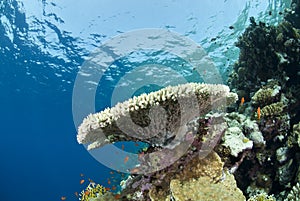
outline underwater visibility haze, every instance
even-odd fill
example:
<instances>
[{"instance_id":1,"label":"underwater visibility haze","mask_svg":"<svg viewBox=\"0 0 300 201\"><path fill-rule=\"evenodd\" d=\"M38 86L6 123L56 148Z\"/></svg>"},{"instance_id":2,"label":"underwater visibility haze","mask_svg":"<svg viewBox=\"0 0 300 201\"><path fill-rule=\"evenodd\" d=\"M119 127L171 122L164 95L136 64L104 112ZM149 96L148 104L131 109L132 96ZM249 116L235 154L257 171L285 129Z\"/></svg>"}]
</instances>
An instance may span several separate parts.
<instances>
[{"instance_id":1,"label":"underwater visibility haze","mask_svg":"<svg viewBox=\"0 0 300 201\"><path fill-rule=\"evenodd\" d=\"M64 0L0 0L0 84L1 166L0 201L15 201L89 200L183 200L184 191L193 194L194 186L209 187L209 192L223 190L223 200L229 200L227 193L232 195L231 200L258 200L258 195L274 200L300 200L300 196L296 195L300 190L300 165L299 86L300 24L299 1L285 0L216 0L186 1L174 0L158 1ZM159 120L169 114L166 135L154 136L157 124L146 129L152 118ZM124 128L117 122L128 114L134 122L144 128L131 136L123 134L125 128L133 134L136 127ZM156 165L140 158L158 151ZM192 147L184 147L174 155L174 151L160 153L161 149L172 150L179 142ZM187 97L196 107L179 111ZM205 158L196 158L205 147L213 152ZM227 175L226 185L230 188L211 184L223 180L222 173ZM180 114L188 126L176 130ZM102 129L107 140L103 143L97 133ZM209 129L212 125L220 123L225 123L217 129ZM209 176L197 171L213 169ZM212 112L227 107L220 116ZM196 176L198 184L185 182ZM208 131L215 134L209 139L203 133ZM161 157L167 157L170 161L163 161ZM195 121L194 111L199 112ZM148 131L148 138L141 136ZM197 164L212 164L203 167ZM197 199L206 199L197 194ZM104 145L109 142L117 146ZM108 198L100 198L104 193ZM127 126L133 123L125 121ZM188 174L185 168L192 170ZM163 113L162 108L169 110Z\"/></svg>"}]
</instances>

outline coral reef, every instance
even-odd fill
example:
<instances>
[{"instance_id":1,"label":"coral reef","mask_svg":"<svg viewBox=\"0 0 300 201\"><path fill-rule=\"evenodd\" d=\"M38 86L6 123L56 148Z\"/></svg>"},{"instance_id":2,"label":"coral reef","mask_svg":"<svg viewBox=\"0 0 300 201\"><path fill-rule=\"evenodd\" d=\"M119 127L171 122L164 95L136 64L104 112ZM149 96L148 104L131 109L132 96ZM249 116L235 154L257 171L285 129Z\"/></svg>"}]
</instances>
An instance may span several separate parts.
<instances>
[{"instance_id":1,"label":"coral reef","mask_svg":"<svg viewBox=\"0 0 300 201\"><path fill-rule=\"evenodd\" d=\"M138 160L139 164L128 172L132 174L121 183L122 190L117 196L108 191L102 195L92 196L91 200L143 200L147 201L158 200L163 201L230 200L267 201L279 201L300 200L300 114L299 110L300 100L300 32L299 28L300 16L300 0L293 0L291 8L286 10L285 19L277 25L269 25L263 22L256 22L254 18L250 17L250 25L240 37L236 44L240 49L239 60L235 63L233 71L228 81L232 93L226 85L216 85L192 83L176 86L170 86L148 94L143 94L98 113L89 115L78 128L77 141L82 144L88 144L89 149L99 148L106 144L121 141L141 141L147 143L149 147ZM223 109L237 100L237 94L242 101L240 105L236 105L231 108L231 112L225 113ZM245 100L250 101L244 104Z\"/></svg>"},{"instance_id":2,"label":"coral reef","mask_svg":"<svg viewBox=\"0 0 300 201\"><path fill-rule=\"evenodd\" d=\"M234 172L238 186L250 200L284 200L288 191L299 181L299 169L300 163L298 125L300 118L299 108L300 102L300 35L299 25L300 19L300 0L292 0L291 9L286 9L285 14L285 19L280 22L276 25L270 25L264 22L256 22L252 16L250 19L250 25L240 37L236 44L240 51L239 60L235 63L233 71L228 81L232 91L237 93L240 98L244 97L247 100L251 100L250 102L239 107L238 111L245 114L254 121L256 121L261 135L256 136L256 133L249 135L243 134L255 143L253 147L246 155L243 151L242 160L238 158L239 168ZM233 164L237 159L228 156L226 164ZM257 146L256 140L261 138L264 143L263 146ZM268 197L267 194L273 194L273 197Z\"/></svg>"},{"instance_id":3,"label":"coral reef","mask_svg":"<svg viewBox=\"0 0 300 201\"><path fill-rule=\"evenodd\" d=\"M292 117L295 118L295 121L299 121L298 107L299 103L300 71L300 30L293 26L291 15L290 14L288 20L284 20L276 26L265 24L267 23L261 22L257 23L253 17L250 20L251 24L245 31L236 44L240 49L239 61L235 63L233 72L228 81L231 89L239 95L239 97L245 97L248 101L252 96L252 104L262 107L271 103L280 101L280 93L284 93L287 100L284 104ZM265 85L269 80L273 80L273 85ZM293 11L293 16L297 16L298 21L300 15L295 13L298 11ZM298 4L293 3L295 9L299 9Z\"/></svg>"}]
</instances>

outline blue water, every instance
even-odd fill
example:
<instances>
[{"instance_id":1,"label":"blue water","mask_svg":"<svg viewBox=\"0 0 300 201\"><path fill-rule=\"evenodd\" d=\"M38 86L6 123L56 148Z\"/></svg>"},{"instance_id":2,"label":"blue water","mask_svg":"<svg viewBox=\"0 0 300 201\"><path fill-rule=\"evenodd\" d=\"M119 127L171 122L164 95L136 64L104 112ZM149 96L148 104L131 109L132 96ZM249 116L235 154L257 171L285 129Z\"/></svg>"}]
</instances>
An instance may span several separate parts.
<instances>
[{"instance_id":1,"label":"blue water","mask_svg":"<svg viewBox=\"0 0 300 201\"><path fill-rule=\"evenodd\" d=\"M76 140L76 127L73 122L72 109L72 99L73 85L77 74L87 55L104 41L118 34L138 28L162 28L175 31L190 38L202 46L213 60L221 73L224 81L238 55L238 50L232 45L245 28L251 15L275 24L281 17L277 12L288 6L290 1L270 1L266 2L241 0L231 1L215 0L218 2L206 1L184 1L168 0L163 2L159 1L144 1L132 0L119 2L108 0L99 1L95 0L60 1L50 0L0 0L0 120L1 130L0 151L1 157L0 170L1 178L0 201L15 201L19 200L30 201L47 201L60 200L60 196L66 196L68 200L76 200L74 192L79 192L86 186L78 183L83 177L86 181L89 177L96 182L107 186L110 169L101 164L90 155L83 146L78 144ZM112 81L105 87L97 90L96 110L108 107L111 101L97 97L106 96L111 93ZM153 90L158 86L146 86L135 93L137 94ZM275 13L272 18L267 14L270 9ZM234 30L228 29L231 25L235 26ZM175 62L170 65L179 65ZM79 176L84 173L84 177Z\"/></svg>"}]
</instances>

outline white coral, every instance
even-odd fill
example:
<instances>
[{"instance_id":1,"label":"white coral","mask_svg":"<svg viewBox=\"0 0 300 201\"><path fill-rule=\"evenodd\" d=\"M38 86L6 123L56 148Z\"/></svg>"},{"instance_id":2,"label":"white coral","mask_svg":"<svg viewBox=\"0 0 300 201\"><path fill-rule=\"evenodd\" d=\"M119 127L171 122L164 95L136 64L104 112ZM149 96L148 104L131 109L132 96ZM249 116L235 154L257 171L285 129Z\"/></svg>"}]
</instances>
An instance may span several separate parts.
<instances>
[{"instance_id":1,"label":"white coral","mask_svg":"<svg viewBox=\"0 0 300 201\"><path fill-rule=\"evenodd\" d=\"M93 148L97 148L103 145L98 141L104 137L99 135L101 129L106 128L119 120L123 120L130 117L130 112L144 112L140 109L146 109L156 105L164 104L173 104L177 101L184 99L186 104L193 104L193 98L197 97L201 104L200 105L199 112L206 112L214 107L222 107L228 103L232 103L237 100L237 96L235 93L231 93L228 86L223 85L193 83L189 83L176 86L169 86L157 91L131 98L123 103L119 103L114 107L105 109L105 110L95 114L92 114L85 118L80 126L79 125L77 139L79 143L87 144L88 143L94 143ZM155 122L160 123L164 123L164 121L155 119ZM162 126L152 126L153 129L158 128L162 128ZM190 105L188 109L193 110L194 105ZM207 97L207 94L211 96L203 100L203 97ZM151 133L151 129L148 133Z\"/></svg>"}]
</instances>

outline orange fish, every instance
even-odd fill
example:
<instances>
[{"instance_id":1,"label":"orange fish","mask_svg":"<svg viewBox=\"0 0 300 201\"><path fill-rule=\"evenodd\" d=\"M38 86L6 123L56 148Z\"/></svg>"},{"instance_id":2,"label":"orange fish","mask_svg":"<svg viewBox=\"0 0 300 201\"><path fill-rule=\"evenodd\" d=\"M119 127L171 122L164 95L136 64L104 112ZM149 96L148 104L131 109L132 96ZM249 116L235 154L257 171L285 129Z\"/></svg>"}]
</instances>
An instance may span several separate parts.
<instances>
[{"instance_id":1,"label":"orange fish","mask_svg":"<svg viewBox=\"0 0 300 201\"><path fill-rule=\"evenodd\" d=\"M261 110L259 106L257 109L257 119L260 120L261 114Z\"/></svg>"},{"instance_id":2,"label":"orange fish","mask_svg":"<svg viewBox=\"0 0 300 201\"><path fill-rule=\"evenodd\" d=\"M63 196L62 195L61 200L66 200L66 198L67 197Z\"/></svg>"},{"instance_id":3,"label":"orange fish","mask_svg":"<svg viewBox=\"0 0 300 201\"><path fill-rule=\"evenodd\" d=\"M140 145L137 143L133 144L138 147Z\"/></svg>"},{"instance_id":4,"label":"orange fish","mask_svg":"<svg viewBox=\"0 0 300 201\"><path fill-rule=\"evenodd\" d=\"M243 105L245 101L244 97L242 97L240 102L240 106L242 106Z\"/></svg>"},{"instance_id":5,"label":"orange fish","mask_svg":"<svg viewBox=\"0 0 300 201\"><path fill-rule=\"evenodd\" d=\"M111 184L111 182L108 178L108 182L106 183Z\"/></svg>"},{"instance_id":6,"label":"orange fish","mask_svg":"<svg viewBox=\"0 0 300 201\"><path fill-rule=\"evenodd\" d=\"M129 158L127 155L124 160L124 163L128 163L127 162Z\"/></svg>"},{"instance_id":7,"label":"orange fish","mask_svg":"<svg viewBox=\"0 0 300 201\"><path fill-rule=\"evenodd\" d=\"M139 159L143 157L144 156L144 152L140 152L142 153L138 154L138 157Z\"/></svg>"},{"instance_id":8,"label":"orange fish","mask_svg":"<svg viewBox=\"0 0 300 201\"><path fill-rule=\"evenodd\" d=\"M112 190L116 190L116 187L114 186L112 186Z\"/></svg>"},{"instance_id":9,"label":"orange fish","mask_svg":"<svg viewBox=\"0 0 300 201\"><path fill-rule=\"evenodd\" d=\"M110 191L110 188L106 187L105 189L106 191Z\"/></svg>"},{"instance_id":10,"label":"orange fish","mask_svg":"<svg viewBox=\"0 0 300 201\"><path fill-rule=\"evenodd\" d=\"M121 195L120 194L116 194L115 197L115 199L120 199L121 197Z\"/></svg>"},{"instance_id":11,"label":"orange fish","mask_svg":"<svg viewBox=\"0 0 300 201\"><path fill-rule=\"evenodd\" d=\"M76 192L74 193L77 198L79 197L78 192Z\"/></svg>"},{"instance_id":12,"label":"orange fish","mask_svg":"<svg viewBox=\"0 0 300 201\"><path fill-rule=\"evenodd\" d=\"M82 184L86 181L83 179L81 181L80 179L80 184Z\"/></svg>"},{"instance_id":13,"label":"orange fish","mask_svg":"<svg viewBox=\"0 0 300 201\"><path fill-rule=\"evenodd\" d=\"M139 172L140 169L137 167L136 167L130 170L131 175L132 174L136 174L135 173Z\"/></svg>"}]
</instances>

